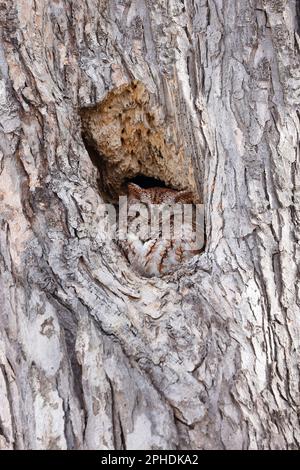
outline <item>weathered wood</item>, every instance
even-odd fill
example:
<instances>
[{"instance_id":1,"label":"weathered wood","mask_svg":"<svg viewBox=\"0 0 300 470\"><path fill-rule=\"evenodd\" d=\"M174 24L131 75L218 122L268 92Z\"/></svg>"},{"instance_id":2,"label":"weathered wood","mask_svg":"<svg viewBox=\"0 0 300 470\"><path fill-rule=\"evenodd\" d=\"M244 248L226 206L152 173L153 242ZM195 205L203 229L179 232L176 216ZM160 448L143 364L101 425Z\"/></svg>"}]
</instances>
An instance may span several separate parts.
<instances>
[{"instance_id":1,"label":"weathered wood","mask_svg":"<svg viewBox=\"0 0 300 470\"><path fill-rule=\"evenodd\" d=\"M0 0L2 43L0 51L1 191L1 234L0 399L0 448L33 449L135 449L284 449L299 448L299 313L299 200L299 18L294 0L182 0L85 0L14 0ZM135 79L143 83L150 94L152 110L160 120L172 145L183 146L186 160L193 160L199 192L205 202L207 239L206 252L173 275L160 279L143 279L134 274L115 245L98 226L94 216L101 201L97 184L97 173L81 137L80 110L101 102L111 90Z\"/></svg>"}]
</instances>

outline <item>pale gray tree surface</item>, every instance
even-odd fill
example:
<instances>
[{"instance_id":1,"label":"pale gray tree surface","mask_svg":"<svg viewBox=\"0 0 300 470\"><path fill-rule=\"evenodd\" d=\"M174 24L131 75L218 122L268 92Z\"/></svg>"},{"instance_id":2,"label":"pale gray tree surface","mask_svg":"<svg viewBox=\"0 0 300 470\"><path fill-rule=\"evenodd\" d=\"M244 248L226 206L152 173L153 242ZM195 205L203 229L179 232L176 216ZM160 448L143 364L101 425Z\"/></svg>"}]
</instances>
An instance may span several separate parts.
<instances>
[{"instance_id":1,"label":"pale gray tree surface","mask_svg":"<svg viewBox=\"0 0 300 470\"><path fill-rule=\"evenodd\" d=\"M0 351L0 449L299 449L300 255L300 196L299 189L300 13L295 0L0 0L1 47L0 52L0 194L1 220L0 259L1 280ZM103 197L117 197L127 179L139 174L156 178L177 189L194 188L205 205L206 243L205 252L167 277L147 279L137 275L94 217Z\"/></svg>"}]
</instances>

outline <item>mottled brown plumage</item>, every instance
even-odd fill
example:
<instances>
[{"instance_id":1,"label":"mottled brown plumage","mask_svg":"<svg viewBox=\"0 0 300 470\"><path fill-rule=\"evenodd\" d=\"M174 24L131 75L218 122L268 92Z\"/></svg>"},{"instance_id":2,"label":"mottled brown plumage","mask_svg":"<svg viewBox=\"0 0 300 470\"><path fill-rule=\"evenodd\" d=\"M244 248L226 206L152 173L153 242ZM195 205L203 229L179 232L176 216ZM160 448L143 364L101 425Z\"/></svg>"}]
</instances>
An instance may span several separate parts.
<instances>
[{"instance_id":1,"label":"mottled brown plumage","mask_svg":"<svg viewBox=\"0 0 300 470\"><path fill-rule=\"evenodd\" d=\"M126 240L120 240L120 245L133 268L138 272L146 277L159 276L172 272L179 264L197 254L201 251L199 245L195 246L197 231L197 227L195 219L195 210L190 218L185 217L182 224L181 219L183 215L184 205L189 205L190 210L195 209L193 202L193 194L189 191L178 191L166 188L157 187L146 189L140 188L137 184L129 183L128 188L128 231Z\"/></svg>"}]
</instances>

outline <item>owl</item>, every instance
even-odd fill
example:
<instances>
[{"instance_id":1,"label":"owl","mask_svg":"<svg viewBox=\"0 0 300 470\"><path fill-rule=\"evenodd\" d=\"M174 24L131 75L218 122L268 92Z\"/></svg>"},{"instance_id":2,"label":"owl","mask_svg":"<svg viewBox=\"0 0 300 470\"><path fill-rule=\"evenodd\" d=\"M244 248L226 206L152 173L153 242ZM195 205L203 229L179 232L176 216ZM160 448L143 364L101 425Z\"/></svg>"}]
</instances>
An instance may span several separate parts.
<instances>
[{"instance_id":1,"label":"owl","mask_svg":"<svg viewBox=\"0 0 300 470\"><path fill-rule=\"evenodd\" d=\"M203 236L200 234L201 230L193 202L193 194L189 191L179 191L166 188L156 187L145 189L131 182L128 186L127 211L127 227L126 236L119 240L119 244L132 267L140 274L146 277L161 276L172 272L184 261L200 253L203 245Z\"/></svg>"}]
</instances>

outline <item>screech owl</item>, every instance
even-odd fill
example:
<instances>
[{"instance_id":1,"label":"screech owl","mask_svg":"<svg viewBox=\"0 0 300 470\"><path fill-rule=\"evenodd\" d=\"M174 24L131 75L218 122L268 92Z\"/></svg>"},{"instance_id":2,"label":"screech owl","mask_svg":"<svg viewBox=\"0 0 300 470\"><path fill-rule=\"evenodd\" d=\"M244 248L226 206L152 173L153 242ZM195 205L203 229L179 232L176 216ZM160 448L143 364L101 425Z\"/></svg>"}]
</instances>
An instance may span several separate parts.
<instances>
[{"instance_id":1,"label":"screech owl","mask_svg":"<svg viewBox=\"0 0 300 470\"><path fill-rule=\"evenodd\" d=\"M198 223L193 202L193 194L189 191L177 191L172 189L157 187L145 189L133 183L129 183L128 188L127 235L119 243L129 262L135 270L145 277L161 276L171 272L182 262L200 253L203 245L203 236L199 237Z\"/></svg>"}]
</instances>

